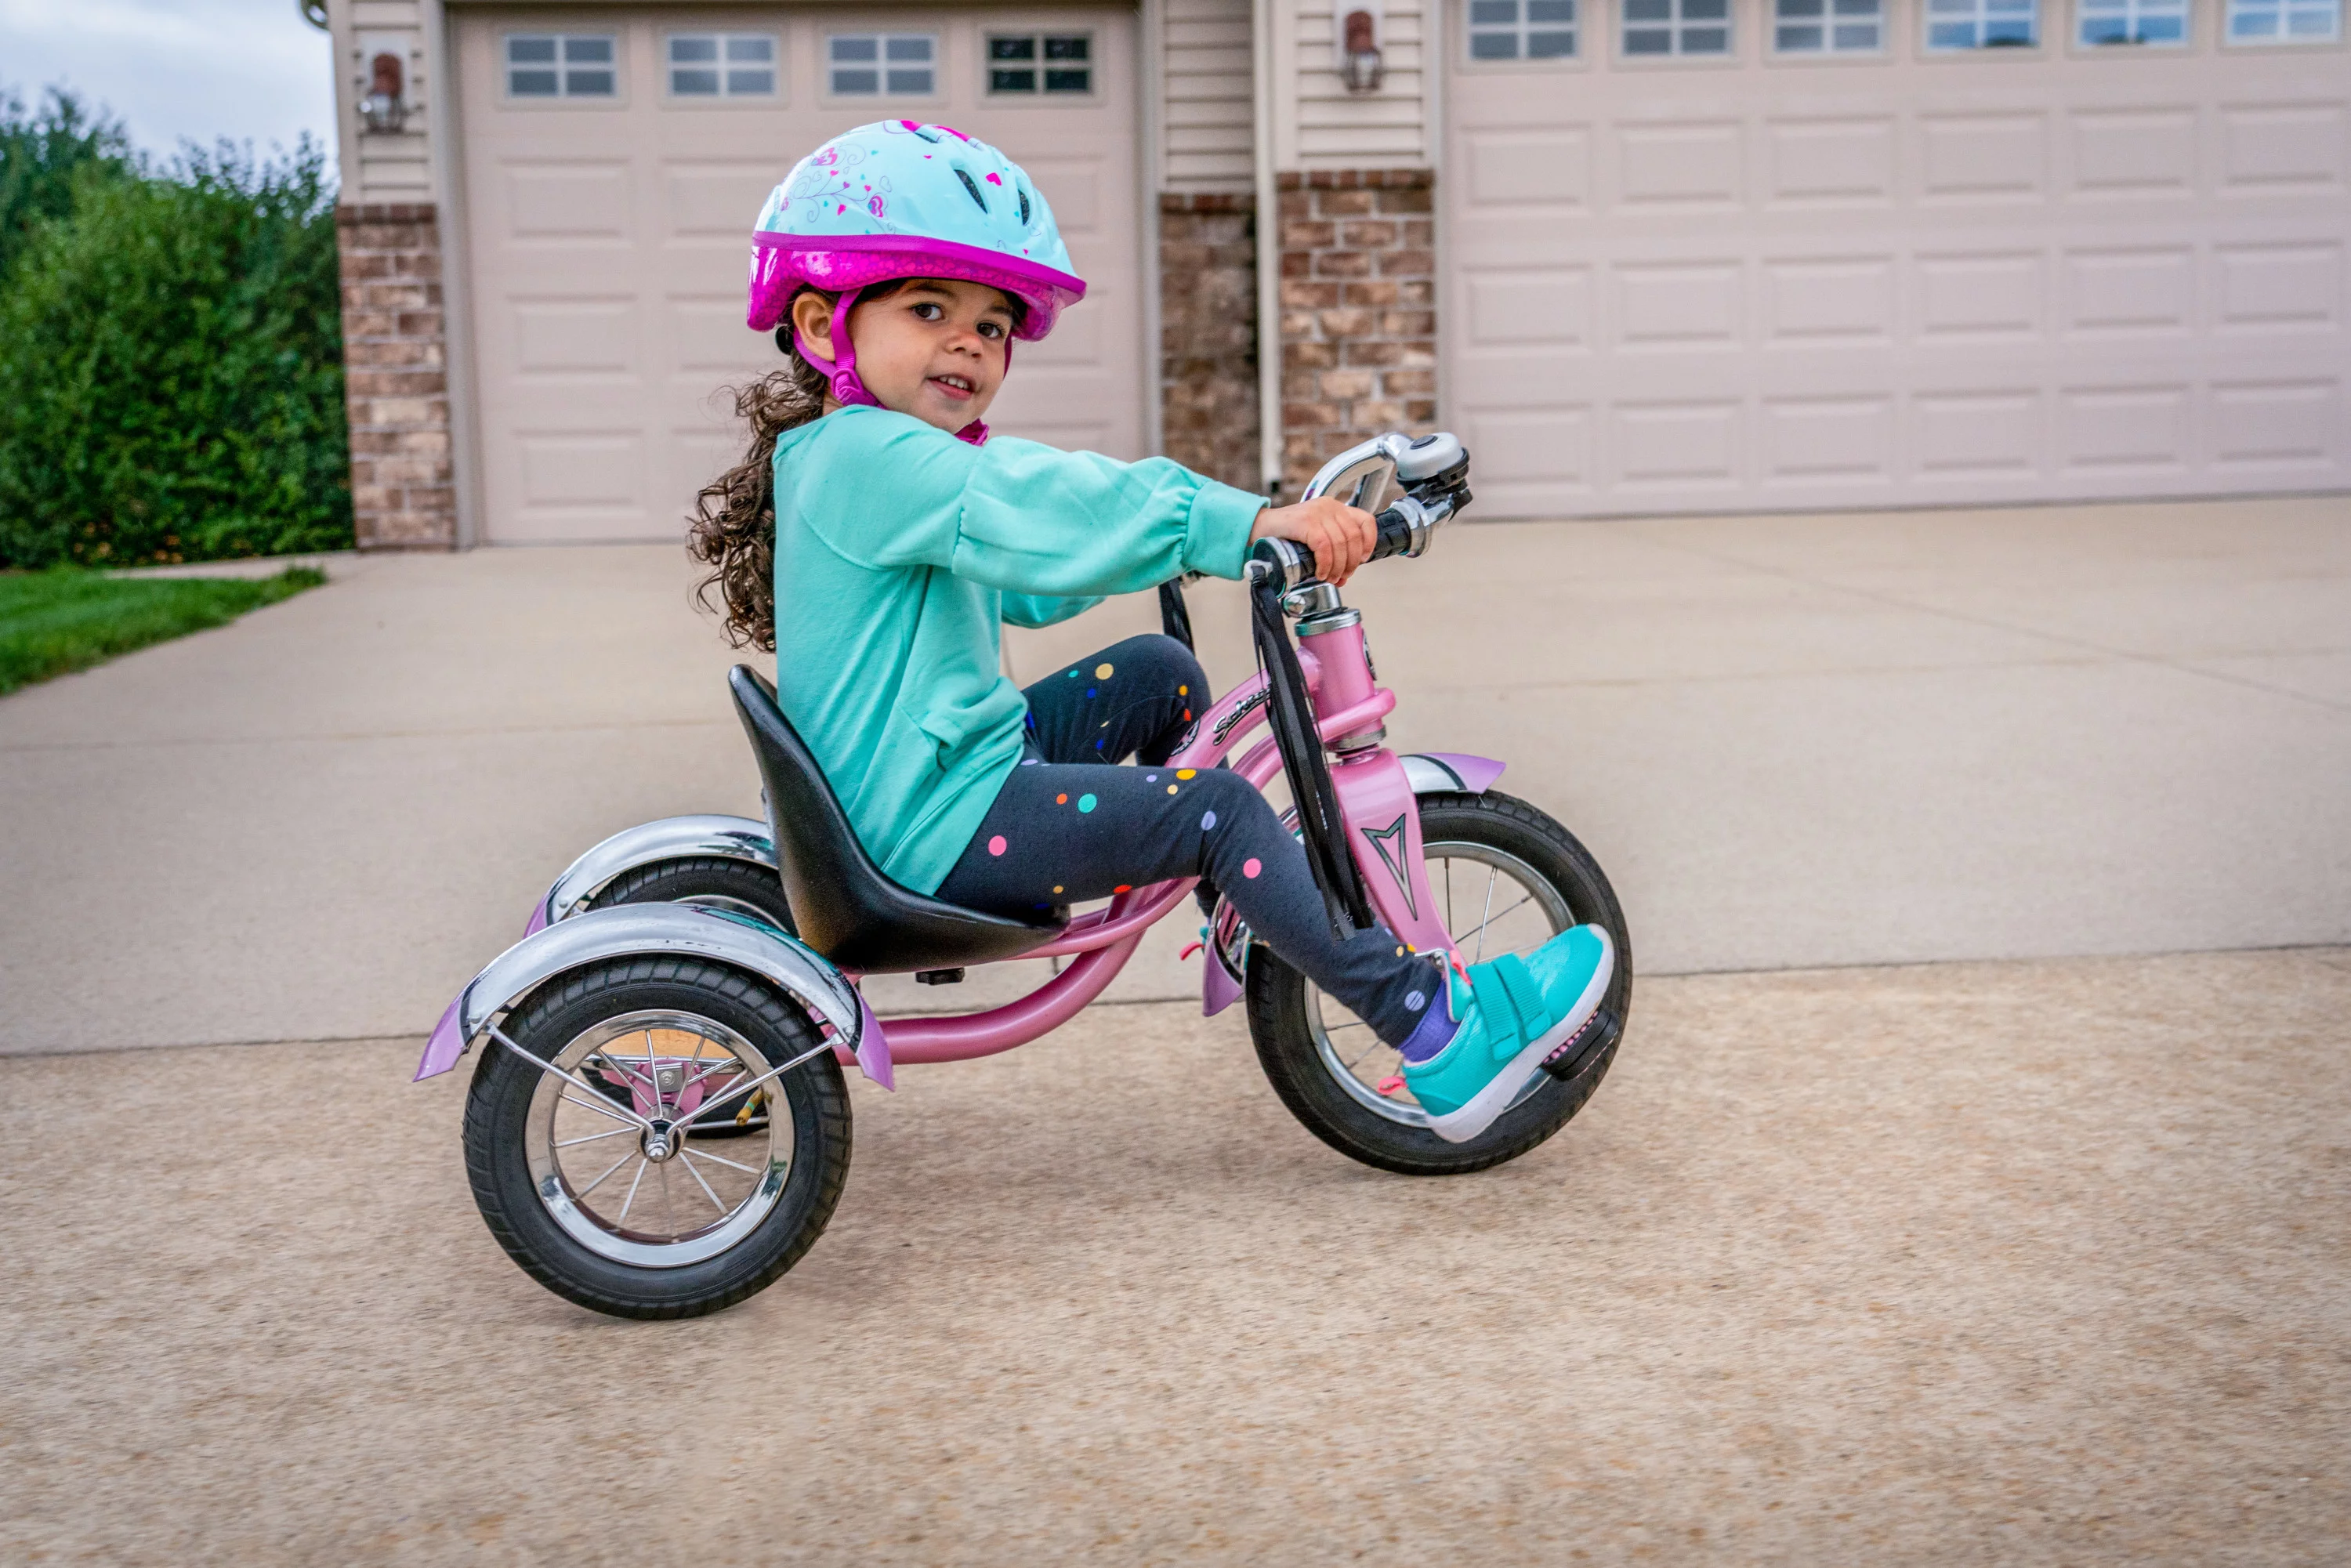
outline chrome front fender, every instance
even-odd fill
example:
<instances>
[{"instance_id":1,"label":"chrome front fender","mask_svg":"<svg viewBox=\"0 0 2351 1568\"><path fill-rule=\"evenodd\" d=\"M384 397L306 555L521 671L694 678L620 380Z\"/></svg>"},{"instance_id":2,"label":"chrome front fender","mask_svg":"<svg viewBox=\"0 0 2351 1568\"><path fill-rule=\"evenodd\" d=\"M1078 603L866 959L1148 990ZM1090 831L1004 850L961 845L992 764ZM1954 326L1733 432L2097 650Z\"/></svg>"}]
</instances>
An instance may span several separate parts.
<instances>
[{"instance_id":1,"label":"chrome front fender","mask_svg":"<svg viewBox=\"0 0 2351 1568\"><path fill-rule=\"evenodd\" d=\"M778 863L767 824L752 819L718 815L679 816L642 824L611 836L584 852L555 881L530 917L526 936L564 921L580 913L583 905L627 872L662 861L702 857L732 859L775 868Z\"/></svg>"},{"instance_id":2,"label":"chrome front fender","mask_svg":"<svg viewBox=\"0 0 2351 1568\"><path fill-rule=\"evenodd\" d=\"M886 1089L893 1082L884 1036L861 995L830 964L794 939L767 925L721 910L688 904L653 904L588 911L528 936L491 962L460 992L434 1029L415 1077L419 1081L451 1070L499 1014L555 977L593 963L633 955L705 957L764 978L792 995L853 1051L863 1072Z\"/></svg>"},{"instance_id":3,"label":"chrome front fender","mask_svg":"<svg viewBox=\"0 0 2351 1568\"><path fill-rule=\"evenodd\" d=\"M1507 765L1498 760L1463 754L1427 753L1403 755L1407 781L1416 795L1458 792L1482 794L1501 776Z\"/></svg>"}]
</instances>

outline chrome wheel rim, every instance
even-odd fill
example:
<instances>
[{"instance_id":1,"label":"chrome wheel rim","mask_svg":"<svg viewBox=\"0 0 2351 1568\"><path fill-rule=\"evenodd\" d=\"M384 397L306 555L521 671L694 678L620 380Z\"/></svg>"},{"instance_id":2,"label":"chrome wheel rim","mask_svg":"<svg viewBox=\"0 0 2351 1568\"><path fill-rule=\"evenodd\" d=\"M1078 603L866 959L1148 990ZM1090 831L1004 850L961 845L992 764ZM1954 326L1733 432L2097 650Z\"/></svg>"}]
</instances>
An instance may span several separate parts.
<instances>
[{"instance_id":1,"label":"chrome wheel rim","mask_svg":"<svg viewBox=\"0 0 2351 1568\"><path fill-rule=\"evenodd\" d=\"M577 1035L551 1061L572 1077L540 1073L526 1119L527 1156L533 1186L548 1214L567 1235L600 1257L637 1267L676 1268L702 1261L735 1247L762 1222L780 1199L792 1157L791 1117L779 1102L747 1138L728 1140L725 1155L697 1145L695 1129L736 1117L760 1094L725 1099L727 1089L758 1077L772 1066L747 1039L716 1019L684 1012L652 1009L614 1016ZM574 1079L606 1085L637 1114L623 1115L618 1104L599 1104ZM648 1134L638 1117L662 1131Z\"/></svg>"},{"instance_id":2,"label":"chrome wheel rim","mask_svg":"<svg viewBox=\"0 0 2351 1568\"><path fill-rule=\"evenodd\" d=\"M1462 841L1437 841L1425 845L1429 888L1465 964L1475 964L1510 954L1525 954L1576 923L1563 895L1524 860L1490 846ZM1429 1119L1405 1087L1383 1094L1378 1085L1401 1077L1401 1056L1350 1010L1309 981L1305 982L1305 1014L1318 1059L1344 1093L1375 1113L1404 1125L1426 1127ZM1539 1073L1512 1100L1513 1108L1539 1091L1544 1081Z\"/></svg>"}]
</instances>

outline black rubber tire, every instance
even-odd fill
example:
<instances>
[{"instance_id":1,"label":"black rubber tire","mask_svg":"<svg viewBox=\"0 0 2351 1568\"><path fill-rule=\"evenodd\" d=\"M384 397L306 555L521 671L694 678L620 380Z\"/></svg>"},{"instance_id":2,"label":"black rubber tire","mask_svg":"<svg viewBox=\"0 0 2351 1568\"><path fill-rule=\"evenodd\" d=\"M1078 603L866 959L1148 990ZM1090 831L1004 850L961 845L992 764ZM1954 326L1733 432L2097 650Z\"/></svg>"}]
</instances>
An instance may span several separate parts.
<instances>
[{"instance_id":1,"label":"black rubber tire","mask_svg":"<svg viewBox=\"0 0 2351 1568\"><path fill-rule=\"evenodd\" d=\"M851 1156L851 1111L843 1075L831 1053L819 1055L771 1082L772 1105L792 1117L793 1157L783 1192L768 1218L735 1248L701 1262L676 1269L636 1268L590 1252L559 1228L532 1188L525 1145L525 1122L540 1070L493 1040L482 1046L463 1124L466 1164L477 1206L495 1238L519 1267L549 1290L590 1310L626 1319L677 1319L715 1312L756 1294L792 1267L822 1233L843 1191ZM556 978L509 1015L502 1028L518 1045L547 1061L601 1019L638 1009L662 1009L705 1016L737 1031L774 1065L815 1047L820 1036L796 1001L739 971L699 959L634 956L588 967Z\"/></svg>"},{"instance_id":2,"label":"black rubber tire","mask_svg":"<svg viewBox=\"0 0 2351 1568\"><path fill-rule=\"evenodd\" d=\"M1379 1169L1412 1176L1458 1175L1486 1169L1520 1155L1550 1138L1584 1106L1604 1076L1619 1047L1613 1041L1569 1081L1551 1079L1477 1138L1463 1144L1448 1144L1428 1130L1390 1121L1355 1101L1334 1082L1314 1048L1306 1013L1306 980L1259 942L1251 946L1245 986L1249 1024L1262 1068L1283 1103L1310 1131L1340 1152ZM1631 947L1621 907L1597 862L1564 827L1530 804L1498 791L1420 796L1420 826L1425 842L1464 841L1504 851L1528 864L1562 895L1575 923L1599 925L1614 943L1615 970L1604 1003L1621 1020L1628 1017L1633 970Z\"/></svg>"},{"instance_id":3,"label":"black rubber tire","mask_svg":"<svg viewBox=\"0 0 2351 1568\"><path fill-rule=\"evenodd\" d=\"M754 862L722 857L695 857L659 862L627 872L588 901L587 908L606 908L622 904L684 902L698 898L726 898L747 904L788 934L798 935L777 871Z\"/></svg>"}]
</instances>

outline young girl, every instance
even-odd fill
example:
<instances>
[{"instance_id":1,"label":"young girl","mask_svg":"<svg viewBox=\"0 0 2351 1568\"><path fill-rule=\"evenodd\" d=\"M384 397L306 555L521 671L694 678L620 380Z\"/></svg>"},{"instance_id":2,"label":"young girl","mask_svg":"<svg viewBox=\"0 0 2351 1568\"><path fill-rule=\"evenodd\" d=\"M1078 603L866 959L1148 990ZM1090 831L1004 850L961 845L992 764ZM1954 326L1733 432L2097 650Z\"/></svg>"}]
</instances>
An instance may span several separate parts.
<instances>
[{"instance_id":1,"label":"young girl","mask_svg":"<svg viewBox=\"0 0 2351 1568\"><path fill-rule=\"evenodd\" d=\"M1369 557L1376 534L1368 514L1327 498L1281 508L1157 458L1132 464L988 434L983 419L1008 371L1013 340L1040 340L1082 292L1047 204L1023 171L992 148L946 128L893 120L853 129L803 160L770 196L755 231L748 324L775 333L789 362L737 397L756 435L746 461L701 492L691 546L725 599L730 637L777 652L779 704L820 761L868 853L901 884L970 908L1025 915L1176 877L1205 877L1224 892L1257 936L1402 1051L1404 1077L1442 1138L1467 1142L1491 1125L1547 1055L1592 1016L1613 970L1608 937L1593 925L1565 932L1534 953L1451 974L1444 955L1411 956L1384 927L1335 937L1303 852L1260 794L1233 772L1164 767L1210 692L1189 650L1164 636L1132 637L1021 691L999 673L1000 625L1043 626L1191 570L1238 579L1254 539L1285 538L1311 549L1323 579L1342 583Z\"/></svg>"}]
</instances>

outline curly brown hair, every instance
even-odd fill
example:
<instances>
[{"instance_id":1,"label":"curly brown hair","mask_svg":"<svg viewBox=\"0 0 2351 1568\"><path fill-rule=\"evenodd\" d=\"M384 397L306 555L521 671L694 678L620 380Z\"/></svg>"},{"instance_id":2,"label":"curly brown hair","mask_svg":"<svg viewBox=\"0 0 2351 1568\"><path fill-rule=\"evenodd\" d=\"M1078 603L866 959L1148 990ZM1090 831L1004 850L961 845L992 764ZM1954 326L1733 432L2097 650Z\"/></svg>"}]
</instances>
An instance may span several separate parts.
<instances>
[{"instance_id":1,"label":"curly brown hair","mask_svg":"<svg viewBox=\"0 0 2351 1568\"><path fill-rule=\"evenodd\" d=\"M773 490L773 455L779 434L819 418L829 389L826 376L791 349L787 365L747 385L733 389L736 413L750 425L751 439L744 459L698 491L686 540L688 557L713 569L697 586L696 598L705 608L724 613L724 632L730 646L750 645L769 653L775 650L773 559L776 524Z\"/></svg>"}]
</instances>

